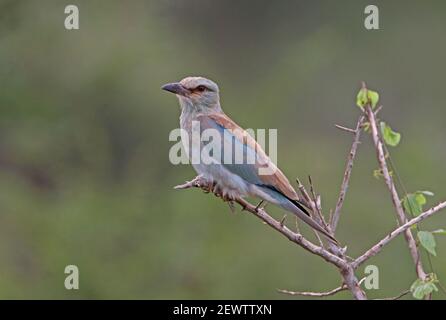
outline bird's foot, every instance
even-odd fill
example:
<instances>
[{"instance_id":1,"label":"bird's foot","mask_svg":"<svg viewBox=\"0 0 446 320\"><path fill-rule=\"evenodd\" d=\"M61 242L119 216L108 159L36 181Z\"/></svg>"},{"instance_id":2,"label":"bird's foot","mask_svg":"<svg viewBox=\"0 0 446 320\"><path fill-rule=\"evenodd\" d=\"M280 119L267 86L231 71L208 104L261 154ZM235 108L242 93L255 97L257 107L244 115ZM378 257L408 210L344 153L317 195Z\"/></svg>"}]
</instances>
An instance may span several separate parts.
<instances>
[{"instance_id":1,"label":"bird's foot","mask_svg":"<svg viewBox=\"0 0 446 320\"><path fill-rule=\"evenodd\" d=\"M226 194L222 195L222 197L223 201L228 202L233 202L235 199L231 196L227 194Z\"/></svg>"},{"instance_id":2,"label":"bird's foot","mask_svg":"<svg viewBox=\"0 0 446 320\"><path fill-rule=\"evenodd\" d=\"M202 190L206 193L214 193L215 185L215 183L210 181L203 181L201 186Z\"/></svg>"},{"instance_id":3,"label":"bird's foot","mask_svg":"<svg viewBox=\"0 0 446 320\"><path fill-rule=\"evenodd\" d=\"M219 188L215 182L209 184L209 192L212 192L215 196L223 199L224 195L223 196L223 191Z\"/></svg>"},{"instance_id":4,"label":"bird's foot","mask_svg":"<svg viewBox=\"0 0 446 320\"><path fill-rule=\"evenodd\" d=\"M220 198L225 202L227 202L232 212L234 212L234 204L235 198L229 194L225 192L223 192L223 190L214 184L212 192L214 193L214 195Z\"/></svg>"},{"instance_id":5,"label":"bird's foot","mask_svg":"<svg viewBox=\"0 0 446 320\"><path fill-rule=\"evenodd\" d=\"M233 201L232 200L227 202L230 209L232 213L235 213L235 206Z\"/></svg>"}]
</instances>

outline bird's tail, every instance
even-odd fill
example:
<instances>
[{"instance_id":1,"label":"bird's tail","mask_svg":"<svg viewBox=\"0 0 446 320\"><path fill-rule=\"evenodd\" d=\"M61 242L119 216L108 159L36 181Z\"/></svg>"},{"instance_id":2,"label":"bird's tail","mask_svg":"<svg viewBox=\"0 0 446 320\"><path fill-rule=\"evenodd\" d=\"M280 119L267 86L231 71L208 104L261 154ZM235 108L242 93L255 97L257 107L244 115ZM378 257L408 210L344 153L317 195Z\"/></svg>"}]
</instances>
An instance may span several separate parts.
<instances>
[{"instance_id":1,"label":"bird's tail","mask_svg":"<svg viewBox=\"0 0 446 320\"><path fill-rule=\"evenodd\" d=\"M271 187L263 187L262 190L267 194L275 201L271 201L280 206L284 209L294 214L303 221L318 232L322 234L331 242L337 245L340 243L326 230L318 223L313 219L308 211L299 201L291 199L286 196L280 192L276 189Z\"/></svg>"},{"instance_id":2,"label":"bird's tail","mask_svg":"<svg viewBox=\"0 0 446 320\"><path fill-rule=\"evenodd\" d=\"M328 240L337 245L340 243L312 218L309 213L307 209L299 202L295 200L287 199L288 201L281 204L284 209L293 213L311 227L325 236Z\"/></svg>"}]
</instances>

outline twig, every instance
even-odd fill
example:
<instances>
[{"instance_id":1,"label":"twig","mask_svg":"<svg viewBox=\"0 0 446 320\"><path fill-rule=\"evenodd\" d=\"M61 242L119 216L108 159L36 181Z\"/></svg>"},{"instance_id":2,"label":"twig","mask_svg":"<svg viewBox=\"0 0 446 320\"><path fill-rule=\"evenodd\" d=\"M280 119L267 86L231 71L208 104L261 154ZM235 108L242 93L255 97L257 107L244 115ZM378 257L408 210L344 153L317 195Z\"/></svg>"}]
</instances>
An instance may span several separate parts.
<instances>
[{"instance_id":1,"label":"twig","mask_svg":"<svg viewBox=\"0 0 446 320\"><path fill-rule=\"evenodd\" d=\"M283 227L285 223L287 217L286 213L280 221L280 225Z\"/></svg>"},{"instance_id":2,"label":"twig","mask_svg":"<svg viewBox=\"0 0 446 320\"><path fill-rule=\"evenodd\" d=\"M308 192L304 186L296 177L296 181L298 185L298 189L302 197L300 197L300 201L306 205L306 206L312 210L311 214L314 219L322 226L329 231L331 231L327 229L327 225L324 218L322 214L320 198L316 197L313 187L311 177L309 175L309 179L312 197ZM317 236L319 237L315 230Z\"/></svg>"},{"instance_id":3,"label":"twig","mask_svg":"<svg viewBox=\"0 0 446 320\"><path fill-rule=\"evenodd\" d=\"M339 125L336 124L335 127L341 130L351 133L356 134L357 130L356 130L349 128Z\"/></svg>"},{"instance_id":4,"label":"twig","mask_svg":"<svg viewBox=\"0 0 446 320\"><path fill-rule=\"evenodd\" d=\"M399 235L407 230L412 226L420 222L438 212L444 208L446 208L446 201L440 203L436 206L424 212L415 218L412 219L403 225L397 228L376 244L353 262L352 265L355 269L363 263L370 258L374 256L382 250L384 246L388 244L392 240Z\"/></svg>"},{"instance_id":5,"label":"twig","mask_svg":"<svg viewBox=\"0 0 446 320\"><path fill-rule=\"evenodd\" d=\"M277 289L278 292L289 295L294 296L298 296L317 297L325 297L334 295L340 292L348 289L348 288L345 284L341 286L330 291L324 292L301 292L285 290L281 289Z\"/></svg>"},{"instance_id":6,"label":"twig","mask_svg":"<svg viewBox=\"0 0 446 320\"><path fill-rule=\"evenodd\" d=\"M406 295L410 293L410 290L405 290L407 291L404 291L398 295L394 297L387 298L383 298L373 299L376 300L398 300Z\"/></svg>"},{"instance_id":7,"label":"twig","mask_svg":"<svg viewBox=\"0 0 446 320\"><path fill-rule=\"evenodd\" d=\"M341 286L334 289L330 291L324 292L308 292L292 291L281 289L277 289L278 292L289 295L296 296L320 297L332 296L342 291L347 290L348 290L348 286L346 284L342 284ZM364 282L366 278L364 276L358 283L359 286Z\"/></svg>"},{"instance_id":8,"label":"twig","mask_svg":"<svg viewBox=\"0 0 446 320\"><path fill-rule=\"evenodd\" d=\"M316 194L311 176L309 175L308 177L310 185L310 188L312 196L311 200L315 209L317 220L323 228L324 227L327 231L331 231L327 229L327 224L324 217L322 213L320 196Z\"/></svg>"},{"instance_id":9,"label":"twig","mask_svg":"<svg viewBox=\"0 0 446 320\"><path fill-rule=\"evenodd\" d=\"M383 146L381 142L377 124L375 114L368 104L365 109L369 120L378 160L384 179L391 195L392 201L395 208L398 220L400 224L406 224L407 218L404 211L397 191L387 165ZM410 230L411 229L406 229L404 234L414 263L416 267L417 277L423 280L426 278L426 274L423 268L418 250L416 244L416 242Z\"/></svg>"},{"instance_id":10,"label":"twig","mask_svg":"<svg viewBox=\"0 0 446 320\"><path fill-rule=\"evenodd\" d=\"M350 152L348 157L345 171L343 181L342 181L340 193L337 202L335 210L333 214L330 222L333 233L336 230L339 220L342 208L348 188L354 161L359 143L361 132L361 128L363 124L365 117L364 115L361 115L358 120L356 127L354 131L354 137Z\"/></svg>"},{"instance_id":11,"label":"twig","mask_svg":"<svg viewBox=\"0 0 446 320\"><path fill-rule=\"evenodd\" d=\"M313 254L318 255L326 261L336 266L339 270L344 280L345 284L351 292L354 298L360 300L365 300L367 297L360 287L359 283L354 273L354 270L344 257L339 257L322 247L316 245L309 241L300 234L292 231L280 222L271 217L263 208L258 208L240 197L233 200L242 206L243 210L250 212L263 221L263 222L279 232L287 238ZM208 189L208 185L200 175L193 180L182 185L175 186L175 189L179 189L200 188L206 190ZM311 203L315 206L314 202Z\"/></svg>"},{"instance_id":12,"label":"twig","mask_svg":"<svg viewBox=\"0 0 446 320\"><path fill-rule=\"evenodd\" d=\"M312 201L311 198L303 185L298 178L296 178L297 186L298 184L298 189L301 195L300 200L302 202L309 208L312 209L312 204L311 206Z\"/></svg>"},{"instance_id":13,"label":"twig","mask_svg":"<svg viewBox=\"0 0 446 320\"><path fill-rule=\"evenodd\" d=\"M374 112L375 116L375 118L382 109L383 107L383 105L379 105L381 106L378 106Z\"/></svg>"},{"instance_id":14,"label":"twig","mask_svg":"<svg viewBox=\"0 0 446 320\"><path fill-rule=\"evenodd\" d=\"M253 214L262 220L268 225L283 235L291 241L299 245L310 252L321 257L328 262L340 268L344 269L349 267L347 262L333 254L323 248L316 245L304 238L301 234L293 232L286 226L281 224L281 222L274 219L262 208L258 208L240 197L233 200L243 207L243 209ZM193 180L184 184L173 187L176 189L203 188L202 189L207 187L207 183L199 176Z\"/></svg>"}]
</instances>

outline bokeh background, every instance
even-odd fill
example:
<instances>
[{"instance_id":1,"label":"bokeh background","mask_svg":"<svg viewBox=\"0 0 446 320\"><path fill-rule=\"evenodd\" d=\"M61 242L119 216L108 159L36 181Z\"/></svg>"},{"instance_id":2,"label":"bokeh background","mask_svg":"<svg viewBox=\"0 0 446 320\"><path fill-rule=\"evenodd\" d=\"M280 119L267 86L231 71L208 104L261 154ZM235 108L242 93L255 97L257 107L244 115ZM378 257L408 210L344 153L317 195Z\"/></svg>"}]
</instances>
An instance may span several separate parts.
<instances>
[{"instance_id":1,"label":"bokeh background","mask_svg":"<svg viewBox=\"0 0 446 320\"><path fill-rule=\"evenodd\" d=\"M197 190L175 191L171 187L195 175L190 166L173 166L168 160L169 132L178 126L179 108L175 97L160 90L160 85L191 75L204 75L219 83L224 110L245 128L278 128L278 164L290 179L312 175L326 211L334 207L352 137L334 128L334 124L353 126L360 113L354 100L362 79L381 93L382 117L403 135L402 144L391 153L408 191L425 190L436 192L429 205L446 198L445 56L446 4L442 1L373 1L380 7L380 31L366 31L363 25L365 7L370 1L171 1L4 1L0 1L0 298L175 299L270 299L289 298L276 293L276 288L295 290L326 290L340 285L338 270L294 245L247 213L232 214L226 204ZM357 256L392 229L396 222L385 184L372 176L377 165L368 135L363 138L337 236L348 248L350 256ZM415 279L414 268L402 236L369 262L380 267L380 290L367 292L371 298L395 295L408 288ZM446 238L437 237L438 257L432 259L439 279L446 283ZM80 11L80 31L67 31L64 27L64 6L76 3ZM64 268L71 263L80 268L80 290L70 292L64 288ZM446 212L422 224L424 230L446 227ZM275 217L282 217L282 211L269 206ZM351 298L347 291L336 298ZM440 291L434 298L446 298Z\"/></svg>"}]
</instances>

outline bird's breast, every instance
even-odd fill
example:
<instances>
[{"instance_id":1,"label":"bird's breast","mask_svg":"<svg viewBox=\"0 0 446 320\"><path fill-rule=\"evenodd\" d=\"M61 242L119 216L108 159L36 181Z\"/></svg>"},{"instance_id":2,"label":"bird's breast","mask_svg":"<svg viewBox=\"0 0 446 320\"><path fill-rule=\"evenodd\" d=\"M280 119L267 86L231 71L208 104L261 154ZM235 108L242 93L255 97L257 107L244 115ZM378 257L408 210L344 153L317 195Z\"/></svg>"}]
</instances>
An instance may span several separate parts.
<instances>
[{"instance_id":1,"label":"bird's breast","mask_svg":"<svg viewBox=\"0 0 446 320\"><path fill-rule=\"evenodd\" d=\"M196 172L201 175L207 180L215 183L218 188L226 195L230 196L233 198L247 195L249 190L249 184L242 178L226 169L224 165L217 162L222 160L221 158L215 163L211 163L213 159L208 159L206 151L202 153L203 144L201 141L201 137L197 137L195 132L193 132L193 126L201 125L200 119L195 113L183 112L180 117L180 127L188 134L182 137L183 145ZM193 153L198 150L199 154L199 159L193 157ZM222 155L224 151L223 146L222 143L220 153Z\"/></svg>"}]
</instances>

